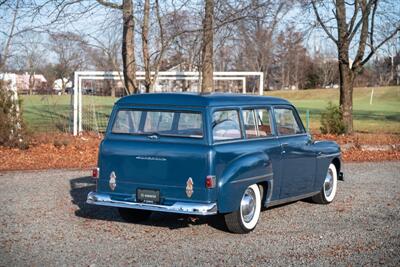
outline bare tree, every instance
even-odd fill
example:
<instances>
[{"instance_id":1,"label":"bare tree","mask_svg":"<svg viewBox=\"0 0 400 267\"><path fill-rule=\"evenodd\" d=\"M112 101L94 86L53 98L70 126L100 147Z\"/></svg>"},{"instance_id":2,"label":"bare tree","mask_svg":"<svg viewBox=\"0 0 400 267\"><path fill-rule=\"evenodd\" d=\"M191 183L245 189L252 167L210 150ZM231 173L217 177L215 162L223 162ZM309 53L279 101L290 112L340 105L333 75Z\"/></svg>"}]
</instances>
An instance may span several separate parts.
<instances>
[{"instance_id":1,"label":"bare tree","mask_svg":"<svg viewBox=\"0 0 400 267\"><path fill-rule=\"evenodd\" d=\"M397 4L376 0L355 0L351 1L339 0L333 1L333 6L326 1L311 0L311 5L317 21L325 33L337 45L340 82L340 105L342 113L342 119L346 127L346 133L353 133L353 89L354 81L358 73L380 47L397 34L400 30L400 13L391 13L394 8L391 10L386 8ZM385 17L377 17L379 9L383 9ZM349 58L353 50L353 45L355 54L353 61ZM377 30L381 30L379 41L377 41ZM390 24L390 29L383 29ZM333 20L337 23L335 25L331 24ZM347 13L351 10L351 14ZM333 12L333 16L329 15Z\"/></svg>"},{"instance_id":2,"label":"bare tree","mask_svg":"<svg viewBox=\"0 0 400 267\"><path fill-rule=\"evenodd\" d=\"M112 27L106 30L100 38L95 36L91 36L89 37L91 41L86 49L86 53L90 59L91 63L97 70L108 71L117 71L121 80L122 80L123 73L120 71L121 61L121 36L114 33L120 27ZM107 79L106 83L111 90L110 95L115 98L116 95L116 81Z\"/></svg>"},{"instance_id":3,"label":"bare tree","mask_svg":"<svg viewBox=\"0 0 400 267\"><path fill-rule=\"evenodd\" d=\"M71 79L75 71L82 67L85 62L85 51L84 46L86 46L86 42L82 38L82 37L73 33L68 32L62 33L50 34L51 44L50 49L56 54L58 62L55 68L57 78L61 79L62 85L62 91L65 92L66 86Z\"/></svg>"},{"instance_id":4,"label":"bare tree","mask_svg":"<svg viewBox=\"0 0 400 267\"><path fill-rule=\"evenodd\" d=\"M15 7L12 8L12 18L10 26L10 29L8 33L6 33L6 41L4 45L3 49L0 55L0 71L2 71L5 66L7 61L9 57L10 48L11 46L12 40L15 36L16 26L18 15L20 7L20 0L15 1ZM5 1L0 4L3 5L7 2Z\"/></svg>"},{"instance_id":5,"label":"bare tree","mask_svg":"<svg viewBox=\"0 0 400 267\"><path fill-rule=\"evenodd\" d=\"M25 69L29 75L29 93L31 96L36 85L36 79L35 75L42 65L43 66L46 61L43 49L40 44L40 38L33 33L32 33L28 39L23 45L24 50L22 54L25 60Z\"/></svg>"},{"instance_id":6,"label":"bare tree","mask_svg":"<svg viewBox=\"0 0 400 267\"><path fill-rule=\"evenodd\" d=\"M202 52L202 61L201 65L202 71L202 76L201 91L204 93L208 93L213 91L213 28L214 6L214 0L205 0L205 13L203 23L203 29Z\"/></svg>"},{"instance_id":7,"label":"bare tree","mask_svg":"<svg viewBox=\"0 0 400 267\"><path fill-rule=\"evenodd\" d=\"M113 2L109 2L106 0L97 0L97 2L107 7L120 10L122 11L123 28L122 43L122 51L123 71L125 87L130 94L138 93L138 85L136 77L136 69L135 48L134 39L135 25L135 21L133 9L134 9L134 5L132 0L122 0L122 4L117 4Z\"/></svg>"},{"instance_id":8,"label":"bare tree","mask_svg":"<svg viewBox=\"0 0 400 267\"><path fill-rule=\"evenodd\" d=\"M237 62L241 63L239 68L248 69L255 71L260 71L264 72L264 83L267 89L271 86L272 74L272 67L275 57L274 52L278 43L276 39L276 35L280 27L282 27L282 22L284 18L291 9L291 1L278 1L272 0L262 1L258 0L256 1L252 1L247 9L248 15L238 23L238 32L240 33L238 37L239 42L240 58Z\"/></svg>"}]
</instances>

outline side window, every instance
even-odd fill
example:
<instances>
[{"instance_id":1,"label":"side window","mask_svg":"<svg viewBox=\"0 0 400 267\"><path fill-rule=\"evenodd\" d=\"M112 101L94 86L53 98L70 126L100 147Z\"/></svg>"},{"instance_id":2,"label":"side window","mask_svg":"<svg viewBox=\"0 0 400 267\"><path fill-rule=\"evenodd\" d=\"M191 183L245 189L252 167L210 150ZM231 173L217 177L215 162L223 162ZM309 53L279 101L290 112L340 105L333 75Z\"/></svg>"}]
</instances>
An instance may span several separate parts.
<instances>
[{"instance_id":1,"label":"side window","mask_svg":"<svg viewBox=\"0 0 400 267\"><path fill-rule=\"evenodd\" d=\"M257 111L256 109L257 123L259 132L259 136L261 137L270 136L272 135L271 125L270 121L269 110L267 109L258 109Z\"/></svg>"},{"instance_id":2,"label":"side window","mask_svg":"<svg viewBox=\"0 0 400 267\"><path fill-rule=\"evenodd\" d=\"M243 115L244 125L245 130L247 138L254 138L258 137L256 124L254 112L253 110L243 110L242 115Z\"/></svg>"},{"instance_id":3,"label":"side window","mask_svg":"<svg viewBox=\"0 0 400 267\"><path fill-rule=\"evenodd\" d=\"M281 135L289 135L301 133L303 132L296 119L293 110L289 108L275 108L274 110L278 133Z\"/></svg>"},{"instance_id":4,"label":"side window","mask_svg":"<svg viewBox=\"0 0 400 267\"><path fill-rule=\"evenodd\" d=\"M241 138L241 132L238 113L236 110L225 110L221 111L217 111L213 113L212 129L213 133L213 137L214 141L237 139Z\"/></svg>"}]
</instances>

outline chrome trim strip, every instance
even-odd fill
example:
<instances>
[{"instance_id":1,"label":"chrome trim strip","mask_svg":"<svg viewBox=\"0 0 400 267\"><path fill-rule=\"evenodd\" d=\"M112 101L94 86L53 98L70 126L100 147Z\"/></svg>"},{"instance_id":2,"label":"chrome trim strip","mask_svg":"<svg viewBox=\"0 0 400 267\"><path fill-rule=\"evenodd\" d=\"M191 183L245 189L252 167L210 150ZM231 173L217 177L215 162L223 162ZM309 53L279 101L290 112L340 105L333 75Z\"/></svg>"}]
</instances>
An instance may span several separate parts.
<instances>
[{"instance_id":1,"label":"chrome trim strip","mask_svg":"<svg viewBox=\"0 0 400 267\"><path fill-rule=\"evenodd\" d=\"M135 158L139 160L144 160L159 161L166 161L167 159L162 157L150 156L136 156Z\"/></svg>"},{"instance_id":2,"label":"chrome trim strip","mask_svg":"<svg viewBox=\"0 0 400 267\"><path fill-rule=\"evenodd\" d=\"M273 179L269 179L271 180L268 180L268 186L267 190L268 189L265 201L264 206L269 202L270 202L272 195L274 186L273 188L274 183L273 185L274 180Z\"/></svg>"},{"instance_id":3,"label":"chrome trim strip","mask_svg":"<svg viewBox=\"0 0 400 267\"><path fill-rule=\"evenodd\" d=\"M313 196L319 193L319 191L315 191L317 192L313 192L296 196L283 199L274 200L269 202L266 206L269 207L279 205L285 203L291 202L306 198Z\"/></svg>"},{"instance_id":4,"label":"chrome trim strip","mask_svg":"<svg viewBox=\"0 0 400 267\"><path fill-rule=\"evenodd\" d=\"M89 192L86 203L96 205L115 207L127 208L147 210L153 211L185 214L194 215L212 215L217 214L217 204L215 203L204 204L200 203L178 202L170 206L164 205L141 203L122 201L112 200L109 194L105 194L93 192Z\"/></svg>"},{"instance_id":5,"label":"chrome trim strip","mask_svg":"<svg viewBox=\"0 0 400 267\"><path fill-rule=\"evenodd\" d=\"M330 157L339 156L342 154L340 153L334 153L332 154L318 155L317 158L323 158Z\"/></svg>"},{"instance_id":6,"label":"chrome trim strip","mask_svg":"<svg viewBox=\"0 0 400 267\"><path fill-rule=\"evenodd\" d=\"M237 183L241 182L248 181L256 180L269 177L273 176L273 173L272 173L265 175L255 176L251 177L238 180L233 181L230 183L234 184L232 183Z\"/></svg>"}]
</instances>

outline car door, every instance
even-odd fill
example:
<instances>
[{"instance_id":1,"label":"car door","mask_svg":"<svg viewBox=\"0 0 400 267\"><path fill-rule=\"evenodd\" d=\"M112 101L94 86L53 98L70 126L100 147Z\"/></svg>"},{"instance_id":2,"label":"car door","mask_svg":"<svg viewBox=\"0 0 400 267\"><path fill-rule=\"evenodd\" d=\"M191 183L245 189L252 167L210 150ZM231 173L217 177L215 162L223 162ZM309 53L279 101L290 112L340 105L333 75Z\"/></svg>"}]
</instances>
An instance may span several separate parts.
<instances>
[{"instance_id":1,"label":"car door","mask_svg":"<svg viewBox=\"0 0 400 267\"><path fill-rule=\"evenodd\" d=\"M312 191L315 177L316 155L311 146L312 143L311 138L305 131L297 112L291 105L284 105L282 106L275 106L273 109L275 126L281 148L281 169L281 182L280 197L281 199L298 196L304 194L310 193Z\"/></svg>"}]
</instances>

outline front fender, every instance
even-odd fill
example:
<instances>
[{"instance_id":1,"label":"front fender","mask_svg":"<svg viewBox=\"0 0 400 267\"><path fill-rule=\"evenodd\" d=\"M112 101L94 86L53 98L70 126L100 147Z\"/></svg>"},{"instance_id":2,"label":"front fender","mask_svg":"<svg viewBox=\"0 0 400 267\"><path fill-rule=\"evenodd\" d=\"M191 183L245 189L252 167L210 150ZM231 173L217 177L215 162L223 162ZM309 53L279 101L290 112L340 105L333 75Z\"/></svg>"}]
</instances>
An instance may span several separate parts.
<instances>
[{"instance_id":1,"label":"front fender","mask_svg":"<svg viewBox=\"0 0 400 267\"><path fill-rule=\"evenodd\" d=\"M272 166L270 158L265 153L259 152L242 155L231 161L223 172L218 181L218 186L219 190L218 195L218 209L220 213L227 213L232 212L238 209L240 204L241 199L244 192L247 187L253 184L263 182L268 180L272 180L273 177Z\"/></svg>"},{"instance_id":2,"label":"front fender","mask_svg":"<svg viewBox=\"0 0 400 267\"><path fill-rule=\"evenodd\" d=\"M336 142L330 141L318 141L314 143L314 148L317 156L316 167L316 171L314 187L314 191L318 191L321 190L329 165L336 157L340 162L341 152L340 147ZM340 172L339 168L337 171Z\"/></svg>"}]
</instances>

